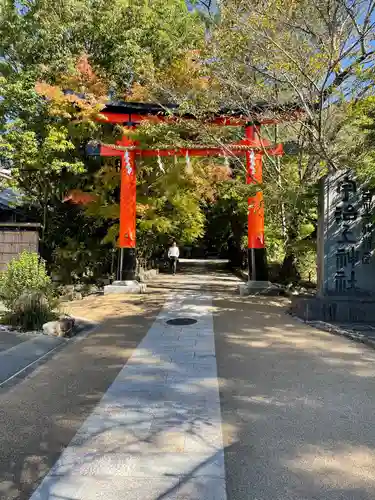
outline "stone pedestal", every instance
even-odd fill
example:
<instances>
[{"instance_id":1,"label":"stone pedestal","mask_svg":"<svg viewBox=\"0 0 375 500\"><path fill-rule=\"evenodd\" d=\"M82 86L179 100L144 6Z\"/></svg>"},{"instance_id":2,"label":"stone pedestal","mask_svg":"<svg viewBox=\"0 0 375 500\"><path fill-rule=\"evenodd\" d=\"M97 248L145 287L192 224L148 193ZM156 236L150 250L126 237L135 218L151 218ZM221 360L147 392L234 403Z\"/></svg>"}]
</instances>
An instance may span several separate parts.
<instances>
[{"instance_id":1,"label":"stone pedestal","mask_svg":"<svg viewBox=\"0 0 375 500\"><path fill-rule=\"evenodd\" d=\"M159 272L157 269L152 269L148 270L141 270L138 277L141 283L151 280L157 276Z\"/></svg>"},{"instance_id":2,"label":"stone pedestal","mask_svg":"<svg viewBox=\"0 0 375 500\"><path fill-rule=\"evenodd\" d=\"M251 280L243 284L242 282L239 286L239 288L240 296L244 296L249 295L261 293L273 287L272 283L268 281L257 281Z\"/></svg>"},{"instance_id":3,"label":"stone pedestal","mask_svg":"<svg viewBox=\"0 0 375 500\"><path fill-rule=\"evenodd\" d=\"M146 285L133 280L130 281L115 281L110 285L104 287L104 295L111 294L138 294L146 292Z\"/></svg>"},{"instance_id":4,"label":"stone pedestal","mask_svg":"<svg viewBox=\"0 0 375 500\"><path fill-rule=\"evenodd\" d=\"M336 296L328 297L306 297L294 296L291 300L291 312L305 321L319 321L345 323L367 323L375 324L375 300L371 299L350 297L349 298Z\"/></svg>"}]
</instances>

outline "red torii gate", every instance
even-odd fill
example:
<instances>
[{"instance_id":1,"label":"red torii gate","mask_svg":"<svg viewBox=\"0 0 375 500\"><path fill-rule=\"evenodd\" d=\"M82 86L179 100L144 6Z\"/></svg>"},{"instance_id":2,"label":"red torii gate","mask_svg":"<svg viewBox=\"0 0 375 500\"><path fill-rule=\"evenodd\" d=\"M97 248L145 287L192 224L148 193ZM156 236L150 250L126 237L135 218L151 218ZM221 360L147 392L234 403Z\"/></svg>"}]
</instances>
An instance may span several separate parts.
<instances>
[{"instance_id":1,"label":"red torii gate","mask_svg":"<svg viewBox=\"0 0 375 500\"><path fill-rule=\"evenodd\" d=\"M100 144L100 156L115 156L120 158L121 165L120 212L120 222L119 239L120 257L117 277L118 281L127 282L135 280L136 260L136 157L189 156L246 156L247 184L262 184L262 160L266 150L268 155L283 155L283 148L281 144L275 145L260 137L260 128L262 124L272 124L280 120L261 118L268 108L279 114L287 114L289 118L297 110L290 106L277 109L262 105L254 108L253 118L245 116L240 111L223 110L214 116L207 118L205 122L221 126L239 126L245 129L245 138L239 142L221 147L194 147L171 149L143 149L134 141L125 136L114 145ZM116 104L108 104L101 112L101 121L121 125L133 129L143 121L160 122L172 122L183 119L189 120L196 118L190 115L178 115L178 107L173 105L163 106L155 104L123 102ZM248 200L248 240L249 280L262 282L268 280L264 235L264 216L263 195L260 190Z\"/></svg>"}]
</instances>

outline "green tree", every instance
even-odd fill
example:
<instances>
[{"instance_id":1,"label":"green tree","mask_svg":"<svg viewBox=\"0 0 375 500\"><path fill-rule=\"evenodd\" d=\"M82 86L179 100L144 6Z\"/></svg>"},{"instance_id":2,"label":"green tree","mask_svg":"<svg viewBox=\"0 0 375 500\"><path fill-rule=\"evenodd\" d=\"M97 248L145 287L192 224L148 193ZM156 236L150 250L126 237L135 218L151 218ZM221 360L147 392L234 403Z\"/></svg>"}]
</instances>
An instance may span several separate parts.
<instances>
[{"instance_id":1,"label":"green tree","mask_svg":"<svg viewBox=\"0 0 375 500\"><path fill-rule=\"evenodd\" d=\"M375 134L375 96L369 96L352 103L345 127L344 127L340 136L343 153L346 157L347 165L355 169L360 178L368 184L371 188L375 188L375 150L374 146Z\"/></svg>"},{"instance_id":2,"label":"green tree","mask_svg":"<svg viewBox=\"0 0 375 500\"><path fill-rule=\"evenodd\" d=\"M197 13L189 13L184 0L155 0L151 3L147 0L132 1L115 0L109 3L103 0L63 0L57 4L44 0L38 2L2 0L0 15L0 48L3 70L7 75L15 74L31 69L38 78L52 78L56 74L74 69L77 58L86 53L96 70L100 68L107 76L120 96L129 89L133 83L159 68L168 66L175 57L201 42L204 27Z\"/></svg>"},{"instance_id":3,"label":"green tree","mask_svg":"<svg viewBox=\"0 0 375 500\"><path fill-rule=\"evenodd\" d=\"M267 158L264 179L274 189L265 193L267 233L272 234L275 228L280 228L278 241L283 245L285 279L297 276L297 253L306 252L300 245L314 235L314 225L316 197L314 192L318 179L329 170L339 169L346 160L342 141L349 108L371 91L374 62L374 18L375 2L356 0L349 3L342 0L326 2L270 0L250 5L247 1L227 0L220 3L221 9L220 19L211 29L211 35L206 50L210 59L206 69L214 83L217 102L238 109L255 120L263 118L285 121L276 132L274 126L263 128L263 132L273 140L293 143L295 151L294 160ZM260 116L256 110L259 103L267 103L268 107Z\"/></svg>"},{"instance_id":4,"label":"green tree","mask_svg":"<svg viewBox=\"0 0 375 500\"><path fill-rule=\"evenodd\" d=\"M5 0L0 4L0 117L0 154L11 162L14 183L24 191L26 200L34 206L38 219L43 222L43 240L47 258L53 255L60 262L79 253L91 261L97 258L97 251L92 248L96 237L98 250L101 241L114 242L118 215L118 175L112 175L110 165L101 166L86 157L85 148L88 139L104 139L112 143L122 132L120 127L112 129L96 122L95 118L108 96L120 99L133 99L143 91L143 98L148 98L145 82L149 82L172 66L189 50L203 43L204 26L198 14L189 12L183 0L157 1L126 2L118 0L114 2L79 0L65 0L56 5L46 0L35 3L27 1L13 2ZM150 179L154 183L153 192L161 204L154 212L150 208L139 217L140 242L143 235L153 235L157 223L160 235L173 234L187 241L201 234L204 222L193 189L183 183L174 193L164 193L162 185L153 172L157 167L155 162L140 168L139 195ZM66 194L74 188L92 192L100 188L96 202L90 209L96 213L84 214L83 210L62 203ZM73 210L84 231L77 231L74 223L66 214ZM182 179L170 175L169 181L182 183ZM70 89L77 94L64 95L64 89ZM84 272L84 262L80 262L80 275Z\"/></svg>"}]
</instances>

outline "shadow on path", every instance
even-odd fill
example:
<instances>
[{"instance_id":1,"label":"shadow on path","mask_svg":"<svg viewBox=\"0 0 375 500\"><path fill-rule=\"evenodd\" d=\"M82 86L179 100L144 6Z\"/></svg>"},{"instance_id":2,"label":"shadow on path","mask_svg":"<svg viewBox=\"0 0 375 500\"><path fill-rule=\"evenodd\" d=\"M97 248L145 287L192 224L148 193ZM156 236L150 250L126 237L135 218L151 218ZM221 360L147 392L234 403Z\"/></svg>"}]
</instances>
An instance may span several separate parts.
<instances>
[{"instance_id":1,"label":"shadow on path","mask_svg":"<svg viewBox=\"0 0 375 500\"><path fill-rule=\"evenodd\" d=\"M316 499L335 500L375 499L375 432L373 422L375 406L375 353L370 349L347 340L303 325L285 314L286 299L254 298L238 298L232 297L215 299L215 330L223 422L228 496L229 500L308 500Z\"/></svg>"}]
</instances>

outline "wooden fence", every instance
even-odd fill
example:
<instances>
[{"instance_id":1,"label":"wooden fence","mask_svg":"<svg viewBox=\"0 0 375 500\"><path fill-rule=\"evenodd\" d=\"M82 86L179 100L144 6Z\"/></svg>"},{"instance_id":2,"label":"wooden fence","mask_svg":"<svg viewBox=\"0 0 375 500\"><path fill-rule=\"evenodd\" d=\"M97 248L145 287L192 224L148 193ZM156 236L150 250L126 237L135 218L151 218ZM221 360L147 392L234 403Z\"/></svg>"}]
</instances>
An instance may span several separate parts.
<instances>
[{"instance_id":1,"label":"wooden fence","mask_svg":"<svg viewBox=\"0 0 375 500\"><path fill-rule=\"evenodd\" d=\"M27 251L38 252L39 248L39 229L40 225L36 224L20 223L0 223L0 272L4 271L11 260L17 257L25 250Z\"/></svg>"}]
</instances>

